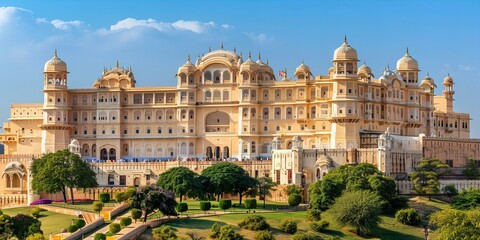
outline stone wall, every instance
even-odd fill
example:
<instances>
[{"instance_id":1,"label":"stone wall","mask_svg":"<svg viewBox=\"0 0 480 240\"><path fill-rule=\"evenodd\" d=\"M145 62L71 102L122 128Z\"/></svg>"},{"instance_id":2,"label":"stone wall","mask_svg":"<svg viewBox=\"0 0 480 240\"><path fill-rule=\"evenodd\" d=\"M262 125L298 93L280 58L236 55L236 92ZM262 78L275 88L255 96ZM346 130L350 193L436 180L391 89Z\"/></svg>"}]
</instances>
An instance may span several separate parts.
<instances>
[{"instance_id":1,"label":"stone wall","mask_svg":"<svg viewBox=\"0 0 480 240\"><path fill-rule=\"evenodd\" d=\"M442 191L443 188L447 185L454 185L456 189L460 192L463 190L471 188L480 188L480 180L440 180L440 190ZM407 194L414 193L413 188L413 183L410 181L406 180L404 181L396 181L397 188L400 194Z\"/></svg>"}]
</instances>

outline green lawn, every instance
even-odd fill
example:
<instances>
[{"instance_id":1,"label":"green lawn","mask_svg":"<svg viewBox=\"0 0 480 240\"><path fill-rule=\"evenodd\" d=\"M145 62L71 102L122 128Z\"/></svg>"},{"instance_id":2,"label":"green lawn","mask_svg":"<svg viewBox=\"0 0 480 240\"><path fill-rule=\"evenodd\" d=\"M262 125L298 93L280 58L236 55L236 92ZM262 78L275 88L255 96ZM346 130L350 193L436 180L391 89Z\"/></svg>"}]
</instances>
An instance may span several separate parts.
<instances>
[{"instance_id":1,"label":"green lawn","mask_svg":"<svg viewBox=\"0 0 480 240\"><path fill-rule=\"evenodd\" d=\"M93 207L92 203L86 203L84 202L76 203L73 205L70 203L59 202L55 202L50 205L55 206L56 206L65 208L79 210L89 212L96 212L94 211L93 211ZM113 207L117 205L118 205L115 201L111 201L108 203L104 204L104 207Z\"/></svg>"},{"instance_id":2,"label":"green lawn","mask_svg":"<svg viewBox=\"0 0 480 240\"><path fill-rule=\"evenodd\" d=\"M44 232L44 236L48 237L52 233L59 233L62 228L67 228L71 223L74 217L70 215L61 214L53 212L47 211L42 211L39 219L42 224L41 228ZM30 211L31 207L25 207L21 208L2 209L3 213L12 216L12 217L18 214L26 214L30 215Z\"/></svg>"},{"instance_id":3,"label":"green lawn","mask_svg":"<svg viewBox=\"0 0 480 240\"><path fill-rule=\"evenodd\" d=\"M363 238L357 235L345 227L342 227L332 219L328 211L322 214L322 219L330 222L330 226L327 228L326 232L318 235L323 237L332 236L338 236L342 239L352 240L367 239L376 239L395 240L399 239L406 240L419 240L423 239L423 228L404 225L397 222L393 215L387 216L381 216L382 222L374 229L368 238ZM246 239L254 239L255 232L241 229L237 226L238 222L245 218L247 214L229 214L219 216L194 219L182 219L170 221L166 224L176 229L178 236L187 238L186 233L193 232L201 236L208 236L212 225L216 222L223 224L229 224L233 226L235 230L240 232ZM297 221L299 231L308 231L310 222L306 218L306 211L290 212L271 212L273 213L259 212L257 209L257 214L264 216L267 220L276 239L282 240L291 239L292 235L284 233L279 230L279 225L282 219L288 219ZM436 200L428 201L427 199L419 198L415 198L410 201L410 206L419 210L425 216L433 212L443 209L449 208L449 204ZM151 231L147 231L140 239L151 239ZM194 201L189 206L195 206Z\"/></svg>"}]
</instances>

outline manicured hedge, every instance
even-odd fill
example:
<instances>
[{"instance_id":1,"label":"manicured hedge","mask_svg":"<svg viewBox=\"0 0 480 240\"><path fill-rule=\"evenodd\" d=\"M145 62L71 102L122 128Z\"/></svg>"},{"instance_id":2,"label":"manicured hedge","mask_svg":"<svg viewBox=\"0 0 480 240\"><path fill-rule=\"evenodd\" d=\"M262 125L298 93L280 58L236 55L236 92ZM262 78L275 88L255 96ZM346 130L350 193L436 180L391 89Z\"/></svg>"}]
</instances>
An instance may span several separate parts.
<instances>
[{"instance_id":1,"label":"manicured hedge","mask_svg":"<svg viewBox=\"0 0 480 240\"><path fill-rule=\"evenodd\" d=\"M232 204L232 203L231 199L220 199L219 204L219 208L223 209L221 210L226 210L230 208L231 208Z\"/></svg>"}]
</instances>

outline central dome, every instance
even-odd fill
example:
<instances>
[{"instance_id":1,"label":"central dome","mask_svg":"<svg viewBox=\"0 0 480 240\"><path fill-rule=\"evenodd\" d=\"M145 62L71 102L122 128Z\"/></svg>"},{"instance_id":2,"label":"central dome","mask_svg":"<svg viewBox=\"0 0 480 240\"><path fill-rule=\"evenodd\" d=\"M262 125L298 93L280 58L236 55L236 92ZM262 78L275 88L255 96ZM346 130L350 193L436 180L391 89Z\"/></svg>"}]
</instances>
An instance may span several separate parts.
<instances>
[{"instance_id":1,"label":"central dome","mask_svg":"<svg viewBox=\"0 0 480 240\"><path fill-rule=\"evenodd\" d=\"M356 60L357 58L357 51L349 45L345 37L344 43L338 48L334 51L334 61L337 60Z\"/></svg>"},{"instance_id":2,"label":"central dome","mask_svg":"<svg viewBox=\"0 0 480 240\"><path fill-rule=\"evenodd\" d=\"M411 70L418 71L418 63L415 59L410 56L408 48L407 47L405 55L397 61L397 65L396 66L397 70Z\"/></svg>"},{"instance_id":3,"label":"central dome","mask_svg":"<svg viewBox=\"0 0 480 240\"><path fill-rule=\"evenodd\" d=\"M44 72L55 72L62 71L67 72L67 66L65 62L60 59L57 55L57 51L55 49L54 56L54 57L45 63L44 68Z\"/></svg>"}]
</instances>

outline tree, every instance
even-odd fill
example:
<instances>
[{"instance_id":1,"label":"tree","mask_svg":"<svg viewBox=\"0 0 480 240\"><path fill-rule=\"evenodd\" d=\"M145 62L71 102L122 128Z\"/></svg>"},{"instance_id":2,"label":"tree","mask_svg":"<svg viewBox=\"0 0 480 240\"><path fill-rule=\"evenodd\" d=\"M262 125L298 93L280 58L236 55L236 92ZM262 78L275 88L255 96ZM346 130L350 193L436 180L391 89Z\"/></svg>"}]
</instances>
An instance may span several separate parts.
<instances>
[{"instance_id":1,"label":"tree","mask_svg":"<svg viewBox=\"0 0 480 240\"><path fill-rule=\"evenodd\" d=\"M25 239L26 237L36 233L42 233L41 228L41 222L37 219L36 219L31 216L22 214L18 214L12 218L13 226L13 231L16 236L20 239Z\"/></svg>"},{"instance_id":2,"label":"tree","mask_svg":"<svg viewBox=\"0 0 480 240\"><path fill-rule=\"evenodd\" d=\"M188 204L185 202L181 202L180 204L179 202L176 208L177 212L181 213L184 212L188 211Z\"/></svg>"},{"instance_id":3,"label":"tree","mask_svg":"<svg viewBox=\"0 0 480 240\"><path fill-rule=\"evenodd\" d=\"M232 203L231 199L220 199L219 204L219 208L223 209L221 210L226 210L231 208L232 204Z\"/></svg>"},{"instance_id":4,"label":"tree","mask_svg":"<svg viewBox=\"0 0 480 240\"><path fill-rule=\"evenodd\" d=\"M288 199L288 203L290 206L294 206L295 207L299 205L301 203L302 199L302 197L298 194L294 193L290 195Z\"/></svg>"},{"instance_id":5,"label":"tree","mask_svg":"<svg viewBox=\"0 0 480 240\"><path fill-rule=\"evenodd\" d=\"M452 197L457 196L458 194L458 190L456 188L454 184L450 184L446 185L443 189L443 191L447 196Z\"/></svg>"},{"instance_id":6,"label":"tree","mask_svg":"<svg viewBox=\"0 0 480 240\"><path fill-rule=\"evenodd\" d=\"M177 203L175 199L174 193L170 191L165 191L157 186L156 185L152 185L138 188L134 196L132 196L132 207L135 208L142 209L144 216L144 223L147 220L147 216L155 210L159 210L163 214L169 216L176 216L177 214L175 210Z\"/></svg>"},{"instance_id":7,"label":"tree","mask_svg":"<svg viewBox=\"0 0 480 240\"><path fill-rule=\"evenodd\" d=\"M272 179L268 177L262 177L258 179L258 193L259 191L260 200L264 199L263 200L263 208L267 207L266 206L266 198L267 196L271 197L272 196L270 191L275 190L276 183L272 181Z\"/></svg>"},{"instance_id":8,"label":"tree","mask_svg":"<svg viewBox=\"0 0 480 240\"><path fill-rule=\"evenodd\" d=\"M121 229L121 225L118 223L111 223L109 226L109 231L114 234L118 233L118 231L119 233Z\"/></svg>"},{"instance_id":9,"label":"tree","mask_svg":"<svg viewBox=\"0 0 480 240\"><path fill-rule=\"evenodd\" d=\"M134 208L130 210L132 218L135 220L135 224L137 221L137 219L140 219L142 215L142 211L139 209Z\"/></svg>"},{"instance_id":10,"label":"tree","mask_svg":"<svg viewBox=\"0 0 480 240\"><path fill-rule=\"evenodd\" d=\"M211 208L211 202L207 201L201 201L200 204L200 209L206 213L206 211L210 210Z\"/></svg>"},{"instance_id":11,"label":"tree","mask_svg":"<svg viewBox=\"0 0 480 240\"><path fill-rule=\"evenodd\" d=\"M240 198L239 200L241 205L242 196L250 189L253 188L257 185L257 180L250 177L246 171L238 165L228 162L220 162L209 167L202 171L201 177L202 175L205 181L201 184L206 184L206 191L213 194L217 195L217 200L219 200L221 195L225 193L238 194Z\"/></svg>"},{"instance_id":12,"label":"tree","mask_svg":"<svg viewBox=\"0 0 480 240\"><path fill-rule=\"evenodd\" d=\"M153 239L156 240L166 240L177 239L177 237L173 229L169 226L161 226L161 227L153 229L152 233L153 235Z\"/></svg>"},{"instance_id":13,"label":"tree","mask_svg":"<svg viewBox=\"0 0 480 240\"><path fill-rule=\"evenodd\" d=\"M448 165L443 163L439 160L435 158L425 158L420 161L420 163L415 167L415 171L414 171L408 175L413 183L413 190L420 194L426 194L429 196L429 200L431 199L431 195L440 192L439 185L439 173L440 169L449 169Z\"/></svg>"},{"instance_id":14,"label":"tree","mask_svg":"<svg viewBox=\"0 0 480 240\"><path fill-rule=\"evenodd\" d=\"M409 209L402 209L396 212L395 217L395 219L399 222L403 224L410 225L414 226L419 224L421 222L421 218L419 214L416 210L412 208L407 208Z\"/></svg>"},{"instance_id":15,"label":"tree","mask_svg":"<svg viewBox=\"0 0 480 240\"><path fill-rule=\"evenodd\" d=\"M297 194L301 195L303 191L303 188L299 186L297 186L293 184L289 185L284 189L284 192L288 195L286 196L290 196L292 194Z\"/></svg>"},{"instance_id":16,"label":"tree","mask_svg":"<svg viewBox=\"0 0 480 240\"><path fill-rule=\"evenodd\" d=\"M94 201L92 204L93 207L92 208L93 211L98 212L102 211L103 207L103 202L98 201Z\"/></svg>"},{"instance_id":17,"label":"tree","mask_svg":"<svg viewBox=\"0 0 480 240\"><path fill-rule=\"evenodd\" d=\"M170 169L163 173L159 175L159 178L156 184L164 189L172 191L176 193L179 197L181 203L184 196L193 197L197 197L201 195L201 188L199 180L199 175L186 167L176 167Z\"/></svg>"},{"instance_id":18,"label":"tree","mask_svg":"<svg viewBox=\"0 0 480 240\"><path fill-rule=\"evenodd\" d=\"M478 224L480 217L480 210L475 210L463 211L451 209L446 209L435 213L430 216L430 224L434 226L432 227L439 228L435 231L438 239L480 239L480 225Z\"/></svg>"},{"instance_id":19,"label":"tree","mask_svg":"<svg viewBox=\"0 0 480 240\"><path fill-rule=\"evenodd\" d=\"M44 235L39 233L35 233L31 235L30 235L25 239L28 240L45 240L47 239L43 236Z\"/></svg>"},{"instance_id":20,"label":"tree","mask_svg":"<svg viewBox=\"0 0 480 240\"><path fill-rule=\"evenodd\" d=\"M103 192L99 194L99 199L102 203L106 203L110 202L110 193L106 192Z\"/></svg>"},{"instance_id":21,"label":"tree","mask_svg":"<svg viewBox=\"0 0 480 240\"><path fill-rule=\"evenodd\" d=\"M477 189L470 189L462 191L458 196L455 196L452 200L452 208L459 210L468 210L477 208L480 204L480 188L475 188Z\"/></svg>"},{"instance_id":22,"label":"tree","mask_svg":"<svg viewBox=\"0 0 480 240\"><path fill-rule=\"evenodd\" d=\"M13 227L13 222L12 218L8 215L1 213L1 210L0 213L0 239L11 239L9 238L13 236L14 225Z\"/></svg>"},{"instance_id":23,"label":"tree","mask_svg":"<svg viewBox=\"0 0 480 240\"><path fill-rule=\"evenodd\" d=\"M255 209L257 206L257 202L255 198L251 198L253 199L245 199L245 208L249 209L250 212L250 209Z\"/></svg>"},{"instance_id":24,"label":"tree","mask_svg":"<svg viewBox=\"0 0 480 240\"><path fill-rule=\"evenodd\" d=\"M341 197L337 198L335 202L330 209L332 215L336 221L343 225L351 227L355 230L358 235L364 236L371 231L372 228L376 227L381 220L379 216L381 199L378 195L370 191L364 190L350 192L350 191L345 192Z\"/></svg>"},{"instance_id":25,"label":"tree","mask_svg":"<svg viewBox=\"0 0 480 240\"><path fill-rule=\"evenodd\" d=\"M73 188L82 189L91 188L99 186L96 180L96 173L91 169L89 165L82 160L78 155L71 153L67 149L48 154L43 156L39 159L35 159L31 167L32 171L32 188L35 190L50 193L62 192L65 204L67 201L67 188L70 188L71 203L74 204L74 199Z\"/></svg>"},{"instance_id":26,"label":"tree","mask_svg":"<svg viewBox=\"0 0 480 240\"><path fill-rule=\"evenodd\" d=\"M480 178L480 171L478 167L477 163L471 156L469 159L468 157L468 162L465 169L463 170L463 174L469 179L473 180L478 179Z\"/></svg>"}]
</instances>

